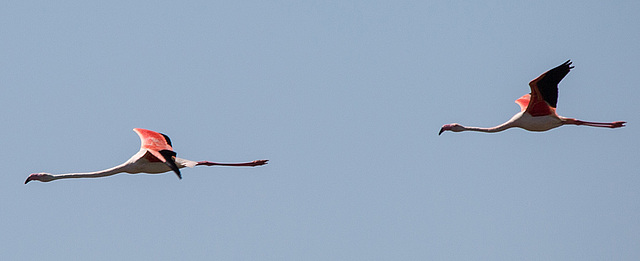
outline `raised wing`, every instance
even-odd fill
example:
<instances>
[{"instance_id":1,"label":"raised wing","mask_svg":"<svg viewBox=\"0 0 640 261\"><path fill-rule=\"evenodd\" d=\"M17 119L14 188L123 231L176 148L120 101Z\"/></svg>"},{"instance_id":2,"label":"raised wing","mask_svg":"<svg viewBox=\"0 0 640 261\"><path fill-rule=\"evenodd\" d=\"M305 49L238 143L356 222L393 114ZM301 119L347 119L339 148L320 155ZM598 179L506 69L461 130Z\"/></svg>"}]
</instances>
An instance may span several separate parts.
<instances>
[{"instance_id":1,"label":"raised wing","mask_svg":"<svg viewBox=\"0 0 640 261\"><path fill-rule=\"evenodd\" d=\"M167 135L153 131L139 128L132 129L138 134L141 140L141 148L145 149L156 158L160 161L168 165L177 175L181 180L181 174L176 164L174 159L177 154L173 150L170 139Z\"/></svg>"},{"instance_id":2,"label":"raised wing","mask_svg":"<svg viewBox=\"0 0 640 261\"><path fill-rule=\"evenodd\" d=\"M521 110L521 111L525 111L530 101L531 94L526 94L519 98L520 99L515 100L515 104L516 103L520 106Z\"/></svg>"},{"instance_id":3,"label":"raised wing","mask_svg":"<svg viewBox=\"0 0 640 261\"><path fill-rule=\"evenodd\" d=\"M529 83L531 90L531 98L526 110L534 116L546 115L552 113L557 106L558 92L558 83L571 71L569 70L575 67L569 65L573 63L569 60L564 63L544 73Z\"/></svg>"}]
</instances>

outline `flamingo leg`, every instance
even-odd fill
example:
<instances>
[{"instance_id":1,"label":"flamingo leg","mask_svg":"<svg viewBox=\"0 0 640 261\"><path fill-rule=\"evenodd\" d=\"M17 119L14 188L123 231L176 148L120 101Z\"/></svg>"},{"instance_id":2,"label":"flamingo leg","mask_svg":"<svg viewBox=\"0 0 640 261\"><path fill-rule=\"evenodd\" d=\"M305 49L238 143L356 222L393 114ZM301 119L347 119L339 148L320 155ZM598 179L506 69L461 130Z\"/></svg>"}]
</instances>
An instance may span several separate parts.
<instances>
[{"instance_id":1,"label":"flamingo leg","mask_svg":"<svg viewBox=\"0 0 640 261\"><path fill-rule=\"evenodd\" d=\"M624 127L626 122L622 121L618 121L609 123L595 122L591 122L574 119L568 119L565 124L582 125L596 127L600 127L615 128Z\"/></svg>"},{"instance_id":2,"label":"flamingo leg","mask_svg":"<svg viewBox=\"0 0 640 261\"><path fill-rule=\"evenodd\" d=\"M251 166L251 167L263 165L267 164L268 160L254 160L256 161L241 163L219 163L207 161L203 161L197 162L196 166L200 165L209 166L215 166L213 165L222 166Z\"/></svg>"}]
</instances>

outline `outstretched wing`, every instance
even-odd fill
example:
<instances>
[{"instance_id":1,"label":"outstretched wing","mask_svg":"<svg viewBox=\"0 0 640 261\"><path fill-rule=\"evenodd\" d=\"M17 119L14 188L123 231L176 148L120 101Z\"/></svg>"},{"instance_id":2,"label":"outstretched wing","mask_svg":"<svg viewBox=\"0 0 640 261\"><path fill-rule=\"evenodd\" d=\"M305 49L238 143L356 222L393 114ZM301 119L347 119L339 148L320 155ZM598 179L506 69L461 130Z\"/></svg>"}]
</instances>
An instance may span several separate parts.
<instances>
[{"instance_id":1,"label":"outstretched wing","mask_svg":"<svg viewBox=\"0 0 640 261\"><path fill-rule=\"evenodd\" d=\"M179 169L176 164L174 159L176 155L171 145L171 142L168 136L164 134L149 130L137 128L132 129L138 134L141 140L141 148L145 149L160 161L168 165L177 175L181 180L181 174Z\"/></svg>"},{"instance_id":2,"label":"outstretched wing","mask_svg":"<svg viewBox=\"0 0 640 261\"><path fill-rule=\"evenodd\" d=\"M544 73L529 83L531 90L531 98L526 110L534 116L547 115L553 112L557 106L558 92L558 83L571 71L569 70L575 67L569 65L573 63L569 60L564 63Z\"/></svg>"}]
</instances>

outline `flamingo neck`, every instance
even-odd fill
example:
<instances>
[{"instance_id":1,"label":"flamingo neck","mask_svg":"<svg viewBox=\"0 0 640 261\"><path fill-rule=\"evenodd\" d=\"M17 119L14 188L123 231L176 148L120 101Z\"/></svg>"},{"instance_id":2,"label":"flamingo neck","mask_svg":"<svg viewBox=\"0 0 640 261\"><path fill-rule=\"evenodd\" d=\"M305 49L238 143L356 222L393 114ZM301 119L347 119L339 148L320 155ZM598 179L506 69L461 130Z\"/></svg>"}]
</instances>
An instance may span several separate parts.
<instances>
[{"instance_id":1,"label":"flamingo neck","mask_svg":"<svg viewBox=\"0 0 640 261\"><path fill-rule=\"evenodd\" d=\"M114 175L119 173L126 172L126 167L129 165L125 163L126 164L124 164L107 169L93 172L77 173L71 173L55 175L52 175L54 180L60 179L77 178L91 178L104 177Z\"/></svg>"},{"instance_id":2,"label":"flamingo neck","mask_svg":"<svg viewBox=\"0 0 640 261\"><path fill-rule=\"evenodd\" d=\"M510 119L506 122L497 126L488 128L476 127L467 127L463 126L463 130L468 131L473 131L491 133L500 132L513 127L519 127L520 125L519 121L520 122L525 113L524 111L521 112L516 114Z\"/></svg>"},{"instance_id":3,"label":"flamingo neck","mask_svg":"<svg viewBox=\"0 0 640 261\"><path fill-rule=\"evenodd\" d=\"M491 133L500 132L512 127L511 124L504 124L489 128L477 127L463 127L464 129L464 131L473 131L480 132Z\"/></svg>"}]
</instances>

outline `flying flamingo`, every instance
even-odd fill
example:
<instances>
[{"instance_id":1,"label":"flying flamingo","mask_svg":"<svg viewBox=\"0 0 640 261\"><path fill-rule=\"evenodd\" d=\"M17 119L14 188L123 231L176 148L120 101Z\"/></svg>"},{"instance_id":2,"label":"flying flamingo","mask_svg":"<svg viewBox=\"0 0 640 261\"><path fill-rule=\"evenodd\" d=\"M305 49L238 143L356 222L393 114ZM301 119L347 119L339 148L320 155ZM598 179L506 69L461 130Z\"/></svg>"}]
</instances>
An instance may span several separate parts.
<instances>
[{"instance_id":1,"label":"flying flamingo","mask_svg":"<svg viewBox=\"0 0 640 261\"><path fill-rule=\"evenodd\" d=\"M197 162L176 157L176 153L173 150L171 142L167 135L149 130L137 128L132 129L138 134L141 140L141 147L139 152L132 156L129 160L122 164L108 169L94 172L61 174L55 175L47 173L36 173L32 174L26 179L25 184L33 180L37 180L43 182L48 182L59 179L76 178L93 178L110 176L120 173L131 173L129 174L144 173L157 174L172 171L176 173L178 178L182 179L179 168L200 166L201 165L208 166L258 166L266 164L268 160L256 160L251 162L241 163L218 163L206 161L201 161Z\"/></svg>"},{"instance_id":2,"label":"flying flamingo","mask_svg":"<svg viewBox=\"0 0 640 261\"><path fill-rule=\"evenodd\" d=\"M460 131L499 132L513 127L517 127L531 131L546 131L564 125L583 125L587 126L615 128L623 127L626 122L622 121L607 123L580 121L576 119L563 117L556 114L556 109L558 94L558 84L569 72L573 67L569 59L568 61L544 73L529 83L531 94L526 94L515 101L521 107L521 111L513 116L510 120L500 125L491 128L471 127L463 126L457 123L443 125L439 132L439 135L445 131L462 132Z\"/></svg>"}]
</instances>

